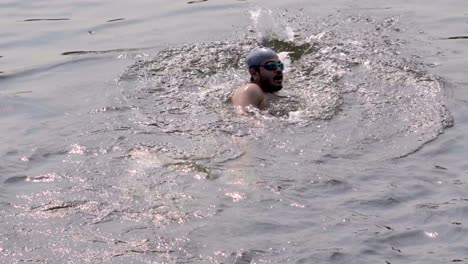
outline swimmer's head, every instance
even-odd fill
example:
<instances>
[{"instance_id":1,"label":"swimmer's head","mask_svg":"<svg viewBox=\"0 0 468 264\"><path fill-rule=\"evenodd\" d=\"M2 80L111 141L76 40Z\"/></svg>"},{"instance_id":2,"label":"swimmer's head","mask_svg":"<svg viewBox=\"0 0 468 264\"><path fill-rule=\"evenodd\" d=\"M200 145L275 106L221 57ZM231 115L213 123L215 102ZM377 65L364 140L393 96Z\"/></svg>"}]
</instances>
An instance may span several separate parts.
<instances>
[{"instance_id":1,"label":"swimmer's head","mask_svg":"<svg viewBox=\"0 0 468 264\"><path fill-rule=\"evenodd\" d=\"M257 84L263 91L269 93L273 93L278 91L282 89L283 73L284 66L281 62L276 52L269 48L261 47L257 47L250 51L246 58L246 63L248 67L250 75L251 76L250 81Z\"/></svg>"},{"instance_id":2,"label":"swimmer's head","mask_svg":"<svg viewBox=\"0 0 468 264\"><path fill-rule=\"evenodd\" d=\"M265 61L271 59L278 59L278 54L277 56L276 52L269 48L263 47L257 47L252 50L249 53L246 58L246 62L248 69L254 68L255 67Z\"/></svg>"}]
</instances>

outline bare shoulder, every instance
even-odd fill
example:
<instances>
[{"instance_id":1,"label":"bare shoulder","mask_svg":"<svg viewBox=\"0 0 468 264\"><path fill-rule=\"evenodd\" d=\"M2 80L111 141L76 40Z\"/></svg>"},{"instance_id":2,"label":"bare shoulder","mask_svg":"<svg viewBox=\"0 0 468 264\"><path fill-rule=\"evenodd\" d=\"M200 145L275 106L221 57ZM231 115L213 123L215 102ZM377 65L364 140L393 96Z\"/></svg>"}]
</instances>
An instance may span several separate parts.
<instances>
[{"instance_id":1,"label":"bare shoulder","mask_svg":"<svg viewBox=\"0 0 468 264\"><path fill-rule=\"evenodd\" d=\"M231 100L234 106L245 107L251 105L258 108L264 108L265 95L261 88L256 84L250 83L240 87L235 90Z\"/></svg>"}]
</instances>

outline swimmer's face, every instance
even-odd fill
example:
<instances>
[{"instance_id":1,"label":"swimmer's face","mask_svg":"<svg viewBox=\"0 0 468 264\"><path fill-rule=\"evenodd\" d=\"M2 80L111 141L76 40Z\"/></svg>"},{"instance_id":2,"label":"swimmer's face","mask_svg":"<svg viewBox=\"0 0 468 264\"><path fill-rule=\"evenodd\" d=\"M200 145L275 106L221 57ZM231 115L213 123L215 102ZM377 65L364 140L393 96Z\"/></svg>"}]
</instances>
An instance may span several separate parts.
<instances>
[{"instance_id":1,"label":"swimmer's face","mask_svg":"<svg viewBox=\"0 0 468 264\"><path fill-rule=\"evenodd\" d=\"M277 58L272 58L262 62L258 68L249 70L254 80L261 88L265 92L271 93L276 92L282 89L283 73L281 61Z\"/></svg>"}]
</instances>

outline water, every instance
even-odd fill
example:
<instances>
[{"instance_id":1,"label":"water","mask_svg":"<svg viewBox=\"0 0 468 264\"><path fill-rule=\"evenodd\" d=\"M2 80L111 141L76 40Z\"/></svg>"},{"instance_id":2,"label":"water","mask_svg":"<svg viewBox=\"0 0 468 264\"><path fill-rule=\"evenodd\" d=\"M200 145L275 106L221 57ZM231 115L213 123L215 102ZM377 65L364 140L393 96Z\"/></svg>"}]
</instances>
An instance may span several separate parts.
<instances>
[{"instance_id":1,"label":"water","mask_svg":"<svg viewBox=\"0 0 468 264\"><path fill-rule=\"evenodd\" d=\"M2 263L36 262L43 263L435 263L466 262L466 171L466 101L466 39L446 39L466 35L468 6L460 0L430 5L424 2L329 1L325 3L305 1L223 1L160 3L148 1L138 3L77 1L64 4L57 1L1 2L0 79L1 144L0 185L0 257ZM269 112L254 112L248 118L236 115L228 103L231 90L248 79L243 64L244 54L259 42L289 54L285 85Z\"/></svg>"}]
</instances>

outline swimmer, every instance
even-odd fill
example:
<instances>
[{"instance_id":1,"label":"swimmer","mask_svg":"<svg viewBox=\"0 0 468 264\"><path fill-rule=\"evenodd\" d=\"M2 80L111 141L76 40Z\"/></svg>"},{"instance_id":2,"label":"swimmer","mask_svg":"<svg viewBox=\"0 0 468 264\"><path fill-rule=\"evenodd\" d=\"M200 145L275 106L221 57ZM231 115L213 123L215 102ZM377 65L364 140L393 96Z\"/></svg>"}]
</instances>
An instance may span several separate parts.
<instances>
[{"instance_id":1,"label":"swimmer","mask_svg":"<svg viewBox=\"0 0 468 264\"><path fill-rule=\"evenodd\" d=\"M236 89L231 99L233 106L243 113L245 108L250 106L255 107L261 110L266 110L269 106L270 98L272 94L281 90L282 86L284 65L280 60L276 52L271 49L263 47L262 48L256 47L247 55L246 62L250 75L250 82Z\"/></svg>"}]
</instances>

